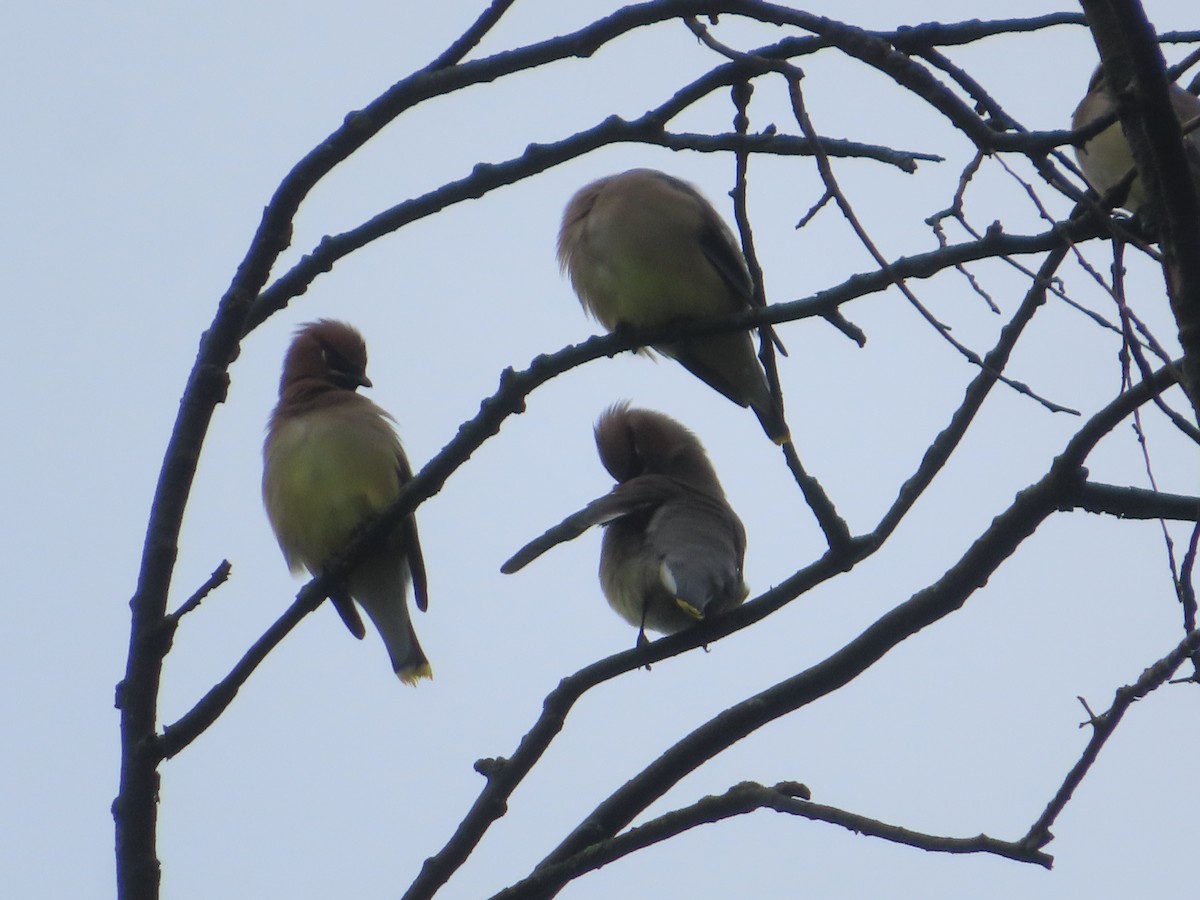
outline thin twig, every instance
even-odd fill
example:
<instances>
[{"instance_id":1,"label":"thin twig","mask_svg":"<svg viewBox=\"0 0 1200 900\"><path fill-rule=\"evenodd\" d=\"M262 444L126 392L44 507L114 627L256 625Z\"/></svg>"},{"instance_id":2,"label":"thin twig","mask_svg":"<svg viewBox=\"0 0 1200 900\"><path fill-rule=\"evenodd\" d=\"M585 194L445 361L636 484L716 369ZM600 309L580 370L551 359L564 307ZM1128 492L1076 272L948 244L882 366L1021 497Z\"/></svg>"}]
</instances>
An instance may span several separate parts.
<instances>
[{"instance_id":1,"label":"thin twig","mask_svg":"<svg viewBox=\"0 0 1200 900\"><path fill-rule=\"evenodd\" d=\"M983 369L985 363L976 352L965 346L950 334L950 329L935 317L914 294L903 278L897 277L891 265L871 239L837 182L828 159L818 151L815 158L822 178L842 212L863 245L882 270L892 276L894 284L924 319L953 347L971 363ZM1016 381L996 372L991 372L993 376L1018 392L1033 399L1050 411L1080 415L1079 411L1056 403L1040 396L1024 383ZM798 76L793 74L788 77L789 91L795 116L803 132L807 135L813 135L813 126L805 109Z\"/></svg>"},{"instance_id":2,"label":"thin twig","mask_svg":"<svg viewBox=\"0 0 1200 900\"><path fill-rule=\"evenodd\" d=\"M1051 828L1096 760L1102 748L1132 704L1164 684L1183 661L1200 650L1200 631L1194 630L1166 656L1147 668L1133 684L1118 689L1111 707L1100 716L1091 715L1092 736L1080 757L1047 807L1019 843L1028 849L1040 849L1053 839Z\"/></svg>"},{"instance_id":3,"label":"thin twig","mask_svg":"<svg viewBox=\"0 0 1200 900\"><path fill-rule=\"evenodd\" d=\"M499 21L517 0L492 0L491 4L482 12L474 23L449 47L426 67L426 71L434 71L451 67L460 62L464 56L474 48Z\"/></svg>"},{"instance_id":4,"label":"thin twig","mask_svg":"<svg viewBox=\"0 0 1200 900\"><path fill-rule=\"evenodd\" d=\"M231 565L228 560L222 560L206 581L175 611L169 617L177 624L182 617L198 607L203 600L214 590L225 582L231 573Z\"/></svg>"}]
</instances>

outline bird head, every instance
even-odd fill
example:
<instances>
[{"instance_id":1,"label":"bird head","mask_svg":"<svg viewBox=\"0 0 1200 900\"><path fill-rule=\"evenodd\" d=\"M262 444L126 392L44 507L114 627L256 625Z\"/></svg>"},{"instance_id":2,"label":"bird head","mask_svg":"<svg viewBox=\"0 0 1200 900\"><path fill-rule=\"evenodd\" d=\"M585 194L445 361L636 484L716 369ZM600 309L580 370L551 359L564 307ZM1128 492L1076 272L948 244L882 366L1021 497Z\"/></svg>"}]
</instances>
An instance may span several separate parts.
<instances>
[{"instance_id":1,"label":"bird head","mask_svg":"<svg viewBox=\"0 0 1200 900\"><path fill-rule=\"evenodd\" d=\"M297 332L285 356L280 387L281 394L297 388L307 392L315 388L326 390L333 388L353 391L360 387L369 387L373 385L366 375L367 355L365 343L360 333L345 323L336 320L322 319L302 326Z\"/></svg>"},{"instance_id":2,"label":"bird head","mask_svg":"<svg viewBox=\"0 0 1200 900\"><path fill-rule=\"evenodd\" d=\"M601 415L595 426L595 439L602 464L620 484L646 473L667 476L713 495L724 496L716 474L699 439L679 422L660 412L630 407L627 401L614 404Z\"/></svg>"}]
</instances>

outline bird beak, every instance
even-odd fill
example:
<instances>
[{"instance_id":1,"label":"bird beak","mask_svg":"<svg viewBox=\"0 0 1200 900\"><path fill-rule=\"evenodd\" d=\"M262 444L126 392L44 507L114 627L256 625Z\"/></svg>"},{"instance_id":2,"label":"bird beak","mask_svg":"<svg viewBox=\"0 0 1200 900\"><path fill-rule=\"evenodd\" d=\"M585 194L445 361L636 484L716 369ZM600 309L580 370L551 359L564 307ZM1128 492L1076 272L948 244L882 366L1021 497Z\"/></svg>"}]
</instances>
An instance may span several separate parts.
<instances>
[{"instance_id":1,"label":"bird beak","mask_svg":"<svg viewBox=\"0 0 1200 900\"><path fill-rule=\"evenodd\" d=\"M360 375L344 372L331 372L329 376L331 381L341 387L348 390L355 390L360 387L373 387L371 380L364 374Z\"/></svg>"}]
</instances>

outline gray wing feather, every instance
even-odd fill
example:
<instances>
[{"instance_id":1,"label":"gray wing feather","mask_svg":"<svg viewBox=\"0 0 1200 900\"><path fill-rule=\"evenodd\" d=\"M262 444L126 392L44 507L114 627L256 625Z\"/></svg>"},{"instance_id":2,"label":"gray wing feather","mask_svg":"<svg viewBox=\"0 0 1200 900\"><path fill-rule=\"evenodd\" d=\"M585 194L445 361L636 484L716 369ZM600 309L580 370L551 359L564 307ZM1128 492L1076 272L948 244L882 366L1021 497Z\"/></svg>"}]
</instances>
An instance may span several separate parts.
<instances>
[{"instance_id":1,"label":"gray wing feather","mask_svg":"<svg viewBox=\"0 0 1200 900\"><path fill-rule=\"evenodd\" d=\"M500 567L503 574L515 573L553 547L577 537L595 525L601 525L630 514L658 506L679 490L678 483L671 479L656 475L645 475L616 486L610 493L591 502L521 548Z\"/></svg>"}]
</instances>

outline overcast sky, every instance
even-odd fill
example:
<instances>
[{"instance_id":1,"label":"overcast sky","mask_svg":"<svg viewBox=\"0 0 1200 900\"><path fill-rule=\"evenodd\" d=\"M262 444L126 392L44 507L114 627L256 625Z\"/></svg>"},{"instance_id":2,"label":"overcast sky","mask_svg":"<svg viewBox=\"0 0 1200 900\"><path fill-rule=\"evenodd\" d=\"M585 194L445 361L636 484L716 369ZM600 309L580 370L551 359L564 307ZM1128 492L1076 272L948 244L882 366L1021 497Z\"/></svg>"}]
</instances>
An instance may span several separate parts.
<instances>
[{"instance_id":1,"label":"overcast sky","mask_svg":"<svg viewBox=\"0 0 1200 900\"><path fill-rule=\"evenodd\" d=\"M0 407L7 429L0 460L7 584L0 640L0 803L7 825L0 849L2 892L22 899L113 895L112 815L120 754L112 688L124 672L131 596L160 460L200 338L280 178L355 109L439 54L476 16L483 2L25 4L8 11L3 43L3 357L12 380ZM560 677L632 644L636 633L606 607L595 578L600 536L592 532L509 577L497 569L517 547L612 485L595 455L591 425L618 398L670 413L698 433L749 533L745 575L755 596L822 554L823 540L780 457L753 418L673 364L625 355L588 364L547 385L418 512L432 599L414 621L436 676L413 690L396 682L376 634L354 642L327 604L302 622L257 672L217 724L162 770L160 837L164 897L395 898L446 840L483 785L473 761L512 753ZM903 644L847 688L764 729L686 779L650 811L665 812L741 781L803 781L817 801L938 835L1021 837L1085 746L1080 695L1098 711L1183 636L1160 527L1073 513L1053 517L963 609ZM606 149L401 230L343 261L245 341L201 458L172 588L177 606L227 557L234 576L181 626L165 668L161 721L178 719L290 603L302 582L290 578L260 505L261 441L285 346L297 325L318 317L345 318L367 336L374 400L394 413L414 467L422 466L495 389L500 372L596 332L556 268L553 244L563 204L587 180L635 166L657 167L695 182L731 221L732 158L630 145ZM442 897L483 898L521 877L600 801L674 742L727 706L821 660L948 568L1019 490L1041 476L1080 422L998 387L953 462L880 555L736 636L605 684L580 701L548 753ZM1135 706L1055 828L1053 872L988 856L938 856L765 811L703 828L574 882L563 897L1055 898L1165 896L1194 882L1198 832L1191 767L1200 737L1200 699L1194 686L1173 686ZM319 241L410 197L616 114L634 118L719 61L676 22L626 37L598 54L464 91L407 113L336 171L306 200L277 276ZM781 374L796 446L856 532L871 528L958 404L973 371L893 290L845 307L869 338L862 351L820 319L785 325ZM830 51L803 61L807 106L820 133L947 156L911 176L878 162L835 161L838 178L889 258L937 246L923 218L947 205L973 148L941 118L881 76ZM749 203L770 301L801 299L874 266L832 208L799 233L792 226L822 192L810 158L755 161ZM948 51L1030 129L1065 128L1097 58L1085 29L1064 27ZM1040 313L1008 373L1089 416L1119 391L1118 341L1057 300ZM975 270L1005 314L997 317L956 273L913 285L961 341L983 353L1022 297L1027 282L998 263ZM1057 7L1022 0L901 3L808 3L808 9L866 27L1041 14ZM520 0L475 58L576 29L618 4ZM988 161L968 199L975 224L1029 233L1045 228L1021 187ZM1155 472L1163 489L1195 493L1195 453L1147 412ZM1126 423L1088 461L1097 480L1145 486L1145 465ZM1132 258L1130 300L1161 338L1177 348L1158 271ZM752 125L795 132L778 79L755 91ZM732 113L724 92L673 123L676 130L726 131ZM1112 304L1074 263L1062 270L1072 296L1113 319ZM1193 3L1147 2L1159 31L1197 26ZM719 36L747 50L784 33L723 23ZM1084 248L1100 272L1112 263L1107 243ZM1051 214L1062 217L1070 204L1044 189Z\"/></svg>"}]
</instances>

